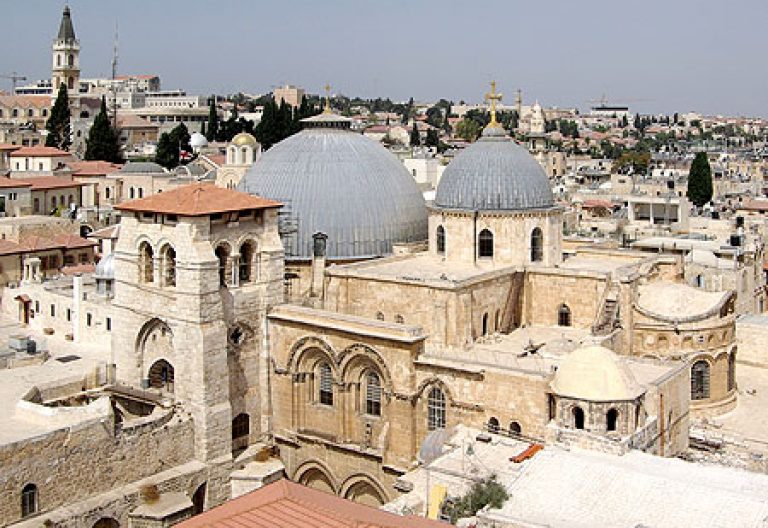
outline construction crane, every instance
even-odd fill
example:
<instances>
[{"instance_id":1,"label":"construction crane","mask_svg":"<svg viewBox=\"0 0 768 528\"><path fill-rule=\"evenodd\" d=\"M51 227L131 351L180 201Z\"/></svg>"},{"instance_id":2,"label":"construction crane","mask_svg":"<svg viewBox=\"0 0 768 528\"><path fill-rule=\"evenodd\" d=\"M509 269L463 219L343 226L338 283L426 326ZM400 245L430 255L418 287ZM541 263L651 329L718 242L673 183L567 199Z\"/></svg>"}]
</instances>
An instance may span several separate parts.
<instances>
[{"instance_id":1,"label":"construction crane","mask_svg":"<svg viewBox=\"0 0 768 528\"><path fill-rule=\"evenodd\" d=\"M18 73L14 71L9 74L0 74L0 78L10 79L12 84L12 90L11 95L15 94L16 85L18 81L26 81L28 77L18 75Z\"/></svg>"}]
</instances>

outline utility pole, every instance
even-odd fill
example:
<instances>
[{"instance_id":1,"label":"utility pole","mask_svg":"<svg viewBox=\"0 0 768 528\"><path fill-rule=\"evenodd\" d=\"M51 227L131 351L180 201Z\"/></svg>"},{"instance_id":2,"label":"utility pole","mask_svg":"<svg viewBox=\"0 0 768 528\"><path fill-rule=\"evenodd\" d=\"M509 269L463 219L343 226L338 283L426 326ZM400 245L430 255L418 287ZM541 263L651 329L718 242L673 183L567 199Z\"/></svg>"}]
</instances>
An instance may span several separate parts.
<instances>
[{"instance_id":1,"label":"utility pole","mask_svg":"<svg viewBox=\"0 0 768 528\"><path fill-rule=\"evenodd\" d=\"M113 55L111 63L111 69L112 79L110 91L111 91L112 115L112 125L114 129L117 129L117 114L116 83L118 60L118 23L116 19L115 24L115 30L113 50Z\"/></svg>"}]
</instances>

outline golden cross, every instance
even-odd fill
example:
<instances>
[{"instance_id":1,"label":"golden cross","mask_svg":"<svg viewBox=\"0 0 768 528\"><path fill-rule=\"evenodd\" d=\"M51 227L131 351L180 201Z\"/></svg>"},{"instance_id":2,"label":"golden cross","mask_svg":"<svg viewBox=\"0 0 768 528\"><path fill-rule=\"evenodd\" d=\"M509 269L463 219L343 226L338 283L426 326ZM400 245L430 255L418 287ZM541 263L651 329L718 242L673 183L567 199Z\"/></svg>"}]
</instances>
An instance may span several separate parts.
<instances>
[{"instance_id":1,"label":"golden cross","mask_svg":"<svg viewBox=\"0 0 768 528\"><path fill-rule=\"evenodd\" d=\"M491 81L491 91L485 94L485 100L490 103L490 121L489 126L494 127L499 126L496 120L496 105L497 101L501 101L503 94L499 93L496 93L496 81Z\"/></svg>"},{"instance_id":2,"label":"golden cross","mask_svg":"<svg viewBox=\"0 0 768 528\"><path fill-rule=\"evenodd\" d=\"M330 99L330 92L331 88L329 84L326 84L324 88L326 93L325 104L324 110L323 113L326 114L331 114Z\"/></svg>"}]
</instances>

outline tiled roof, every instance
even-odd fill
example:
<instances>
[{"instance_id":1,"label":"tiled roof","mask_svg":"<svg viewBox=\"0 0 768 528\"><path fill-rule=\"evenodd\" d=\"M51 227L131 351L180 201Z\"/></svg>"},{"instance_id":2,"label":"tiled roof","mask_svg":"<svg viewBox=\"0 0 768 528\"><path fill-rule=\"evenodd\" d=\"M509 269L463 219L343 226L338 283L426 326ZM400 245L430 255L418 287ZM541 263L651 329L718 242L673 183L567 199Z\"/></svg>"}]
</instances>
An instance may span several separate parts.
<instances>
[{"instance_id":1,"label":"tiled roof","mask_svg":"<svg viewBox=\"0 0 768 528\"><path fill-rule=\"evenodd\" d=\"M27 187L31 187L32 184L25 180L13 179L6 177L0 177L0 188L14 188Z\"/></svg>"},{"instance_id":2,"label":"tiled roof","mask_svg":"<svg viewBox=\"0 0 768 528\"><path fill-rule=\"evenodd\" d=\"M51 95L0 95L0 106L11 107L22 107L24 108L32 106L40 108L47 108L51 107Z\"/></svg>"},{"instance_id":3,"label":"tiled roof","mask_svg":"<svg viewBox=\"0 0 768 528\"><path fill-rule=\"evenodd\" d=\"M159 128L159 124L153 123L148 120L132 114L127 114L125 115L119 115L117 119L118 128L122 129L131 128Z\"/></svg>"},{"instance_id":4,"label":"tiled roof","mask_svg":"<svg viewBox=\"0 0 768 528\"><path fill-rule=\"evenodd\" d=\"M91 232L88 236L88 238L97 239L114 239L118 238L120 224L116 224Z\"/></svg>"},{"instance_id":5,"label":"tiled roof","mask_svg":"<svg viewBox=\"0 0 768 528\"><path fill-rule=\"evenodd\" d=\"M0 151L11 151L19 149L23 147L21 145L17 145L6 143L0 143Z\"/></svg>"},{"instance_id":6,"label":"tiled roof","mask_svg":"<svg viewBox=\"0 0 768 528\"><path fill-rule=\"evenodd\" d=\"M80 161L68 163L68 165L73 171L73 176L97 176L109 174L118 171L123 166L104 161Z\"/></svg>"},{"instance_id":7,"label":"tiled roof","mask_svg":"<svg viewBox=\"0 0 768 528\"><path fill-rule=\"evenodd\" d=\"M41 146L35 146L31 147L23 147L11 153L11 157L69 157L71 153L53 147Z\"/></svg>"},{"instance_id":8,"label":"tiled roof","mask_svg":"<svg viewBox=\"0 0 768 528\"><path fill-rule=\"evenodd\" d=\"M448 524L415 516L401 516L357 503L283 479L228 502L223 505L178 524L178 528L228 528L236 526L240 528L284 527L301 528L447 528Z\"/></svg>"},{"instance_id":9,"label":"tiled roof","mask_svg":"<svg viewBox=\"0 0 768 528\"><path fill-rule=\"evenodd\" d=\"M127 211L164 213L185 216L203 216L219 213L253 209L261 209L282 207L281 203L234 190L217 187L211 184L194 183L148 197L123 203L114 208Z\"/></svg>"},{"instance_id":10,"label":"tiled roof","mask_svg":"<svg viewBox=\"0 0 768 528\"><path fill-rule=\"evenodd\" d=\"M39 177L34 177L27 179L18 179L17 181L31 184L32 191L76 187L82 187L84 184L76 182L71 179L66 177L48 176L41 176Z\"/></svg>"}]
</instances>

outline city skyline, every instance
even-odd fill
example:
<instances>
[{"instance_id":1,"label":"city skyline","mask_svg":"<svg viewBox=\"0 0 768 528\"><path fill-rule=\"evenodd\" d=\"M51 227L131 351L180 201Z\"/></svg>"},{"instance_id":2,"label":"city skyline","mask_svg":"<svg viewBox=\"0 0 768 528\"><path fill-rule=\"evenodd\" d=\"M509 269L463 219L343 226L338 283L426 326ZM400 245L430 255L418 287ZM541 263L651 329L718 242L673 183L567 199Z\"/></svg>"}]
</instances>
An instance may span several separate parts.
<instances>
[{"instance_id":1,"label":"city skyline","mask_svg":"<svg viewBox=\"0 0 768 528\"><path fill-rule=\"evenodd\" d=\"M539 99L544 105L585 109L605 95L610 103L623 104L645 113L699 112L712 115L768 116L768 74L756 65L768 39L759 26L768 14L768 6L755 0L745 0L737 10L710 0L665 3L655 0L644 3L642 10L620 12L602 0L580 6L554 1L546 7L487 2L482 9L435 1L367 3L364 9L350 0L319 3L300 1L292 4L292 13L278 6L255 6L243 1L230 0L213 11L208 3L169 0L159 5L140 1L130 3L69 1L80 46L83 77L109 76L115 25L119 25L119 74L159 74L165 89L179 88L194 94L264 93L283 83L297 84L311 93L321 93L323 84L330 83L334 92L353 96L430 101L440 98L479 103L489 80L496 79L508 105L519 87L527 104ZM64 2L12 0L9 15L0 24L7 41L20 45L3 59L0 74L17 72L30 82L50 76L50 43L55 35ZM6 78L1 89L11 88Z\"/></svg>"}]
</instances>

